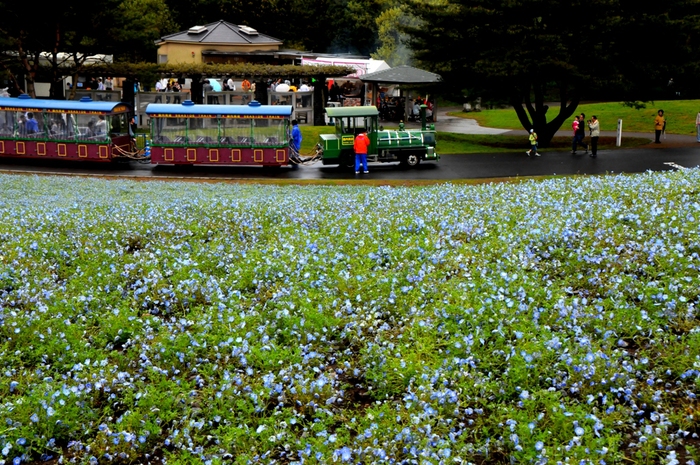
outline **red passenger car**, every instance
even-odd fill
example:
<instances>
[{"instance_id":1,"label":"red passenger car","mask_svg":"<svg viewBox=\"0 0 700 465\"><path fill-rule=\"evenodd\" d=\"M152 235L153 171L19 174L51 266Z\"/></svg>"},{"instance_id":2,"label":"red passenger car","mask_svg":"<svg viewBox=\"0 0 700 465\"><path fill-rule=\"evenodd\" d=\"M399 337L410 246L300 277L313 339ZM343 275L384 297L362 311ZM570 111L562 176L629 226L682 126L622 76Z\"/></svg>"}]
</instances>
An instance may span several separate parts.
<instances>
[{"instance_id":1,"label":"red passenger car","mask_svg":"<svg viewBox=\"0 0 700 465\"><path fill-rule=\"evenodd\" d=\"M289 134L292 105L262 105L256 101L243 105L196 105L190 101L186 101L181 104L149 104L146 111L150 119L151 131L151 163L156 164L203 164L280 166L289 164Z\"/></svg>"},{"instance_id":2,"label":"red passenger car","mask_svg":"<svg viewBox=\"0 0 700 465\"><path fill-rule=\"evenodd\" d=\"M24 94L16 98L0 98L0 156L66 159L96 161L110 161L130 151L132 138L129 136L128 123L131 110L127 104L116 102L94 102L88 98L79 101L63 100L36 100Z\"/></svg>"}]
</instances>

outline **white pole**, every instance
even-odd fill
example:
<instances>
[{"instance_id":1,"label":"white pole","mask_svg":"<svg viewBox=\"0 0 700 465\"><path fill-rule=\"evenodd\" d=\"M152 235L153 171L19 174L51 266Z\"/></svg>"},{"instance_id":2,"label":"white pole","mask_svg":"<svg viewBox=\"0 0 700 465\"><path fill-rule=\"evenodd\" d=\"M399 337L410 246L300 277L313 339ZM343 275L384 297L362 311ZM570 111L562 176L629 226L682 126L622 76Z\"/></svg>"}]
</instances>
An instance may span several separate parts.
<instances>
[{"instance_id":1,"label":"white pole","mask_svg":"<svg viewBox=\"0 0 700 465\"><path fill-rule=\"evenodd\" d=\"M622 119L618 119L617 128L617 133L616 146L619 147L621 146L622 130Z\"/></svg>"}]
</instances>

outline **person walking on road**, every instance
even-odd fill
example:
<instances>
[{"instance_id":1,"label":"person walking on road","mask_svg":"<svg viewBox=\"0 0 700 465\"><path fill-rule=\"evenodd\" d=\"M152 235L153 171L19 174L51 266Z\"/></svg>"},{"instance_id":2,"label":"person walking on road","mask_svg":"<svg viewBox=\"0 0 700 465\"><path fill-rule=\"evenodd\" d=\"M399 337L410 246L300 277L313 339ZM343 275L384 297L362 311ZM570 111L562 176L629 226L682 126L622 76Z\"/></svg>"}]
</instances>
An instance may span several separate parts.
<instances>
[{"instance_id":1,"label":"person walking on road","mask_svg":"<svg viewBox=\"0 0 700 465\"><path fill-rule=\"evenodd\" d=\"M532 153L535 156L539 157L540 155L537 150L537 135L534 129L530 129L529 140L531 146L530 150L526 151L527 156L531 156Z\"/></svg>"},{"instance_id":2,"label":"person walking on road","mask_svg":"<svg viewBox=\"0 0 700 465\"><path fill-rule=\"evenodd\" d=\"M697 138L697 142L700 142L700 112L698 112L698 113L696 116L696 126Z\"/></svg>"},{"instance_id":3,"label":"person walking on road","mask_svg":"<svg viewBox=\"0 0 700 465\"><path fill-rule=\"evenodd\" d=\"M370 141L368 137L364 131L356 136L354 143L355 157L355 174L360 174L360 169L362 166L364 174L369 173L367 163L367 154Z\"/></svg>"},{"instance_id":4,"label":"person walking on road","mask_svg":"<svg viewBox=\"0 0 700 465\"><path fill-rule=\"evenodd\" d=\"M588 125L590 132L590 136L591 140L590 144L591 148L591 152L590 157L595 158L597 157L597 151L600 132L599 122L596 115L592 115L591 120L588 121Z\"/></svg>"},{"instance_id":5,"label":"person walking on road","mask_svg":"<svg viewBox=\"0 0 700 465\"><path fill-rule=\"evenodd\" d=\"M585 146L585 153L588 153L588 145L583 143L583 139L585 136L585 132L584 119L585 117L582 113L580 117L577 115L572 123L573 134L572 149L571 153L575 155L576 153L577 146Z\"/></svg>"},{"instance_id":6,"label":"person walking on road","mask_svg":"<svg viewBox=\"0 0 700 465\"><path fill-rule=\"evenodd\" d=\"M657 114L654 121L655 133L655 143L660 144L660 137L665 128L666 121L664 115L664 111L660 109Z\"/></svg>"},{"instance_id":7,"label":"person walking on road","mask_svg":"<svg viewBox=\"0 0 700 465\"><path fill-rule=\"evenodd\" d=\"M579 137L580 135L579 143L580 145L584 144L586 124L586 118L584 113L581 113L579 119ZM589 147L590 146L586 145L586 153L588 153Z\"/></svg>"}]
</instances>

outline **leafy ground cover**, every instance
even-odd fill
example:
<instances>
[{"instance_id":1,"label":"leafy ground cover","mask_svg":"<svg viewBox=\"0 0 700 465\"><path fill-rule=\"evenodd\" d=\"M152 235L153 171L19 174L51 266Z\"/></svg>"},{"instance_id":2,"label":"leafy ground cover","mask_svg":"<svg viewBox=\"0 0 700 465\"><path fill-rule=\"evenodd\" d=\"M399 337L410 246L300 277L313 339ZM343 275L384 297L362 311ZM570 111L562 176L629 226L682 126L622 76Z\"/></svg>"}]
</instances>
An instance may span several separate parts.
<instances>
[{"instance_id":1,"label":"leafy ground cover","mask_svg":"<svg viewBox=\"0 0 700 465\"><path fill-rule=\"evenodd\" d=\"M667 130L669 134L679 134L692 135L696 134L695 118L700 109L700 100L671 100L667 101L648 102L645 108L637 109L626 106L618 102L581 104L577 109L577 114L584 113L589 116L595 114L599 119L602 131L616 131L618 118L623 120L623 132L654 132L653 122L658 110L663 108L667 122ZM496 109L477 112L450 112L450 116L455 116L474 119L478 121L481 126L497 128L522 129L515 113L512 109ZM568 125L562 129L568 129ZM554 108L549 111L558 110Z\"/></svg>"},{"instance_id":2,"label":"leafy ground cover","mask_svg":"<svg viewBox=\"0 0 700 465\"><path fill-rule=\"evenodd\" d=\"M0 176L0 462L155 463L396 463L691 463L699 458L700 333L697 308L700 297L699 170L629 176L568 178L507 184L394 187L233 185Z\"/></svg>"}]
</instances>

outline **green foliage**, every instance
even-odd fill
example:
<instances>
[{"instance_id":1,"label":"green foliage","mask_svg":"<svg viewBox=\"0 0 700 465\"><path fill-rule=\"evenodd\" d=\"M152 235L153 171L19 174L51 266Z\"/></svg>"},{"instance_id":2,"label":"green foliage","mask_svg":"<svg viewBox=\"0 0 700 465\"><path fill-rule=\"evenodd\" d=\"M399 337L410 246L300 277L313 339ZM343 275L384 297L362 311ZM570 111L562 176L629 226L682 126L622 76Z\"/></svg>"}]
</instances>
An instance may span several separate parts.
<instances>
[{"instance_id":1,"label":"green foliage","mask_svg":"<svg viewBox=\"0 0 700 465\"><path fill-rule=\"evenodd\" d=\"M321 66L305 65L301 66L289 65L275 65L250 63L230 64L205 64L201 63L183 64L158 64L141 62L143 63L106 63L85 65L84 71L99 75L136 76L152 75L173 76L218 76L251 77L286 76L295 77L320 77L345 76L354 70L348 66Z\"/></svg>"},{"instance_id":2,"label":"green foliage","mask_svg":"<svg viewBox=\"0 0 700 465\"><path fill-rule=\"evenodd\" d=\"M375 20L378 28L378 34L379 46L376 51L372 54L372 58L384 60L391 66L406 65L410 63L412 58L409 48L407 47L408 35L404 32L402 32L402 28L410 24L414 24L418 21L409 15L407 6L403 3L397 4L392 4L392 2L387 2L388 6L383 10Z\"/></svg>"},{"instance_id":3,"label":"green foliage","mask_svg":"<svg viewBox=\"0 0 700 465\"><path fill-rule=\"evenodd\" d=\"M236 24L244 24L255 28L262 33L281 39L285 42L285 48L299 48L316 52L355 53L367 55L374 51L377 33L377 28L373 21L380 12L379 2L375 0L264 0L256 1L210 0L199 2L180 0L166 0L181 31L196 24L207 24L221 19Z\"/></svg>"},{"instance_id":4,"label":"green foliage","mask_svg":"<svg viewBox=\"0 0 700 465\"><path fill-rule=\"evenodd\" d=\"M604 102L579 105L577 112L582 112L589 116L596 115L600 123L602 131L616 131L618 118L623 120L623 142L625 132L654 133L653 122L658 109L663 109L667 120L667 133L672 134L678 134L691 135L696 134L695 118L700 109L700 100L664 100L653 102L647 102L644 107L637 109L620 102ZM482 126L497 128L518 129L519 121L512 109L496 109L477 112L455 112L450 115L455 116L474 119Z\"/></svg>"},{"instance_id":5,"label":"green foliage","mask_svg":"<svg viewBox=\"0 0 700 465\"><path fill-rule=\"evenodd\" d=\"M113 5L114 16L107 30L106 39L101 41L101 45L108 51L117 57L119 61L139 62L153 60L157 52L155 42L168 33L176 29L170 9L165 0L124 0Z\"/></svg>"},{"instance_id":6,"label":"green foliage","mask_svg":"<svg viewBox=\"0 0 700 465\"><path fill-rule=\"evenodd\" d=\"M541 0L506 2L495 0L450 0L446 7L415 0L410 3L412 14L422 19L421 26L407 28L412 37L411 44L417 59L426 66L442 75L457 91L468 88L475 89L486 100L498 95L507 97L516 112L521 126L526 129L535 128L542 143L546 143L574 112L581 98L598 88L630 100L649 100L660 83L665 84L670 76L692 72L700 61L700 34L696 26L700 8L700 1L671 0L662 4L630 2L623 0L604 0L582 4L577 2L554 3ZM560 104L558 115L552 115L545 99L552 89L556 90ZM573 20L585 27L581 29L571 28Z\"/></svg>"},{"instance_id":7,"label":"green foliage","mask_svg":"<svg viewBox=\"0 0 700 465\"><path fill-rule=\"evenodd\" d=\"M3 175L0 196L0 416L0 448L6 461L147 463L166 458L170 464L291 462L396 464L413 456L427 462L515 463L603 461L610 463L671 463L674 455L697 458L699 359L698 270L698 169L627 176L575 177L537 182L380 188L125 181Z\"/></svg>"}]
</instances>

